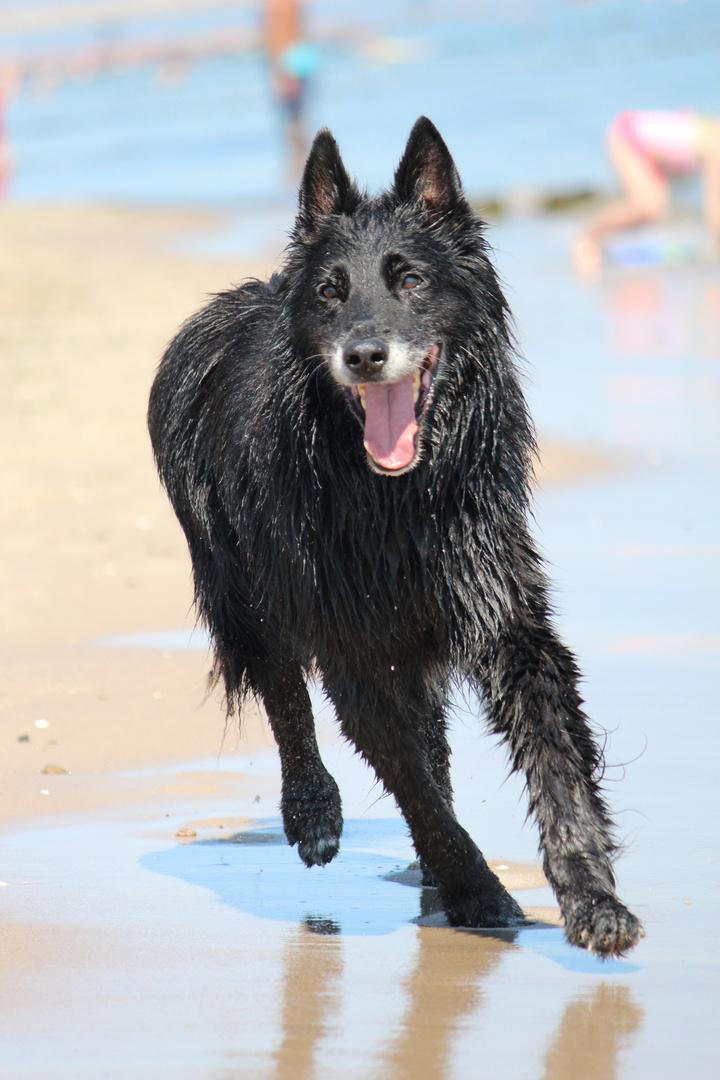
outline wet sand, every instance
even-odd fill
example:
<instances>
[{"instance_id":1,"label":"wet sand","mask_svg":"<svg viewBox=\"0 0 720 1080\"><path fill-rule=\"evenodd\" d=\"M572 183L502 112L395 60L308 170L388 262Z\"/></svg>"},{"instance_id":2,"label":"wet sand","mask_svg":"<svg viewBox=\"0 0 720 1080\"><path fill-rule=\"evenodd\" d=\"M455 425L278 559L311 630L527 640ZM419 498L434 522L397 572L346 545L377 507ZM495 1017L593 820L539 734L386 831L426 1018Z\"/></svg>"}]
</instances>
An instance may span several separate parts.
<instances>
[{"instance_id":1,"label":"wet sand","mask_svg":"<svg viewBox=\"0 0 720 1080\"><path fill-rule=\"evenodd\" d=\"M6 1076L24 1080L93 1077L471 1077L482 1067L498 1077L670 1077L681 1060L692 1077L710 1076L713 1035L707 1020L718 968L707 957L706 831L686 852L690 871L663 893L660 842L654 835L623 861L624 893L647 921L649 940L630 959L604 965L564 945L552 897L537 868L534 832L525 828L521 787L504 779L504 756L477 735L470 709L458 702L455 781L459 813L537 924L513 934L462 933L445 929L431 893L397 879L414 856L403 824L361 765L334 737L331 718L318 702L321 751L342 787L347 825L341 854L326 872L306 872L281 838L277 813L279 770L265 721L249 708L241 731L225 725L218 695L205 696L208 650L188 636L193 621L186 545L155 478L143 419L148 390L162 346L207 293L271 268L273 257L252 262L177 255L177 240L219 227L218 216L197 212L5 207L0 210L0 379L0 574L0 752L2 756L0 928L6 975L2 1021ZM666 683L668 665L633 684L643 640L668 634L672 621L637 627L624 614L616 626L585 588L603 590L602 567L619 554L585 553L572 523L592 524L622 499L640 506L649 462L645 444L601 432L588 443L559 422L542 442L541 515L546 549L567 568L563 596L576 646L587 649L590 699L605 726L626 693L666 709L679 685ZM677 748L668 742L665 757L649 759L645 780L620 784L619 803L645 810ZM682 624L700 705L712 700L716 666L692 644L705 631ZM630 719L615 741L625 761L643 746ZM659 531L640 542L641 571L616 568L642 578ZM157 648L133 647L133 635L156 632ZM628 664L628 640L642 643L635 668ZM690 792L694 762L686 762L681 791ZM665 1044L675 1018L674 1052Z\"/></svg>"}]
</instances>

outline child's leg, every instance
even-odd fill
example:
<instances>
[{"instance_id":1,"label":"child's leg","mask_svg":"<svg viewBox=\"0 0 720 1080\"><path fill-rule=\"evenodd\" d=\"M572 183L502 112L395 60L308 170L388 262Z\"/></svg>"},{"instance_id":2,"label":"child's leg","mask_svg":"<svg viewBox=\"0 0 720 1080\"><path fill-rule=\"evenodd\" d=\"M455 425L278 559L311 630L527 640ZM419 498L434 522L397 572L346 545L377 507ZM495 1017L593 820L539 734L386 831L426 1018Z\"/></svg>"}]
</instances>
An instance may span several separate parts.
<instances>
[{"instance_id":1,"label":"child's leg","mask_svg":"<svg viewBox=\"0 0 720 1080\"><path fill-rule=\"evenodd\" d=\"M666 215L668 206L668 182L654 163L616 131L611 130L607 142L608 155L624 191L624 197L607 205L593 218L577 241L574 253L576 268L581 272L591 271L599 266L602 260L600 241L613 232L641 224L660 220Z\"/></svg>"},{"instance_id":2,"label":"child's leg","mask_svg":"<svg viewBox=\"0 0 720 1080\"><path fill-rule=\"evenodd\" d=\"M720 124L714 122L707 125L707 130L704 136L704 149L702 163L704 206L705 219L712 245L716 251L720 253Z\"/></svg>"}]
</instances>

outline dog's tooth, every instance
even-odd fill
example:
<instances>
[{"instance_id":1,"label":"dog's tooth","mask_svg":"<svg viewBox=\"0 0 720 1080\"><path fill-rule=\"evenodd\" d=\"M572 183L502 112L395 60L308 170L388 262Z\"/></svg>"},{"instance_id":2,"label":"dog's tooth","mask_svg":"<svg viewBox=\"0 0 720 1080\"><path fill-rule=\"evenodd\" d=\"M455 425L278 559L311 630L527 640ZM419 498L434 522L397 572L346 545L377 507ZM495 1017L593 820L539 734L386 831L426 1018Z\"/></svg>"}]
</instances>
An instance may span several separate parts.
<instances>
[{"instance_id":1,"label":"dog's tooth","mask_svg":"<svg viewBox=\"0 0 720 1080\"><path fill-rule=\"evenodd\" d=\"M412 380L414 390L419 390L421 379L420 373L416 368L412 374Z\"/></svg>"},{"instance_id":2,"label":"dog's tooth","mask_svg":"<svg viewBox=\"0 0 720 1080\"><path fill-rule=\"evenodd\" d=\"M420 373L417 369L412 372L413 400L415 404L418 402L420 393L421 381L421 377Z\"/></svg>"},{"instance_id":3,"label":"dog's tooth","mask_svg":"<svg viewBox=\"0 0 720 1080\"><path fill-rule=\"evenodd\" d=\"M357 388L359 398L364 411L365 409L365 384L359 384Z\"/></svg>"}]
</instances>

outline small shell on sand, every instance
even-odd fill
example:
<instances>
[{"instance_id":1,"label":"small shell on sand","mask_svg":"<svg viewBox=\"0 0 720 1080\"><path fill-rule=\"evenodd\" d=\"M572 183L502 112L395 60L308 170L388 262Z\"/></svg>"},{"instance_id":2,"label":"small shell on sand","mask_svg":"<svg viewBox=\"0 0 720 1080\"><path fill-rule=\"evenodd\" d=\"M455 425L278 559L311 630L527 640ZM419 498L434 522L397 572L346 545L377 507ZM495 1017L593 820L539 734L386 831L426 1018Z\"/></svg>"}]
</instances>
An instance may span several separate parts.
<instances>
[{"instance_id":1,"label":"small shell on sand","mask_svg":"<svg viewBox=\"0 0 720 1080\"><path fill-rule=\"evenodd\" d=\"M176 835L177 839L191 839L196 837L198 833L194 829L186 827L182 827L177 830Z\"/></svg>"},{"instance_id":2,"label":"small shell on sand","mask_svg":"<svg viewBox=\"0 0 720 1080\"><path fill-rule=\"evenodd\" d=\"M57 765L48 764L41 771L42 774L52 774L54 775L69 774L69 770L66 769Z\"/></svg>"}]
</instances>

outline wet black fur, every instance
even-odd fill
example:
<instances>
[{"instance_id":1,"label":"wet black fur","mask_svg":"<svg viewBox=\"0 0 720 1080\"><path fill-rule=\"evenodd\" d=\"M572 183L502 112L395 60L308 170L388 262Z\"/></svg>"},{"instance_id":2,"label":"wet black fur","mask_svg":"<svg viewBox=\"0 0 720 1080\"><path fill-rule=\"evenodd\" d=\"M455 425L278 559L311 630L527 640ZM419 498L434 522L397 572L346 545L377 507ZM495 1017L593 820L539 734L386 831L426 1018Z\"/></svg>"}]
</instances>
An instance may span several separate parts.
<instances>
[{"instance_id":1,"label":"wet black fur","mask_svg":"<svg viewBox=\"0 0 720 1080\"><path fill-rule=\"evenodd\" d=\"M504 298L489 257L482 224L465 201L452 160L433 124L422 118L414 128L391 190L373 198L361 193L348 178L330 133L319 133L306 166L297 221L283 269L268 282L253 281L219 295L183 326L162 360L151 395L149 423L158 469L191 548L198 614L213 636L216 666L232 710L252 691L264 702L282 757L284 830L307 864L325 864L338 850L342 821L339 790L319 759L306 680L315 672L336 709L342 731L373 768L404 814L419 855L453 925L492 927L518 924L523 915L453 815L445 715L451 685L467 679L483 701L490 729L507 743L513 769L523 771L540 834L544 869L561 905L569 941L606 955L625 951L637 941L641 926L614 894L612 826L597 781L602 758L581 708L576 663L551 627L546 578L526 523L534 437L517 377ZM400 476L376 475L368 465L360 424L328 366L328 353L352 328L345 305L362 292L366 325L393 318L415 344L442 341L442 358L421 433L423 453L415 468ZM388 278L388 254L420 275L424 287L407 300ZM343 272L345 296L329 304L317 290L329 275Z\"/></svg>"}]
</instances>

